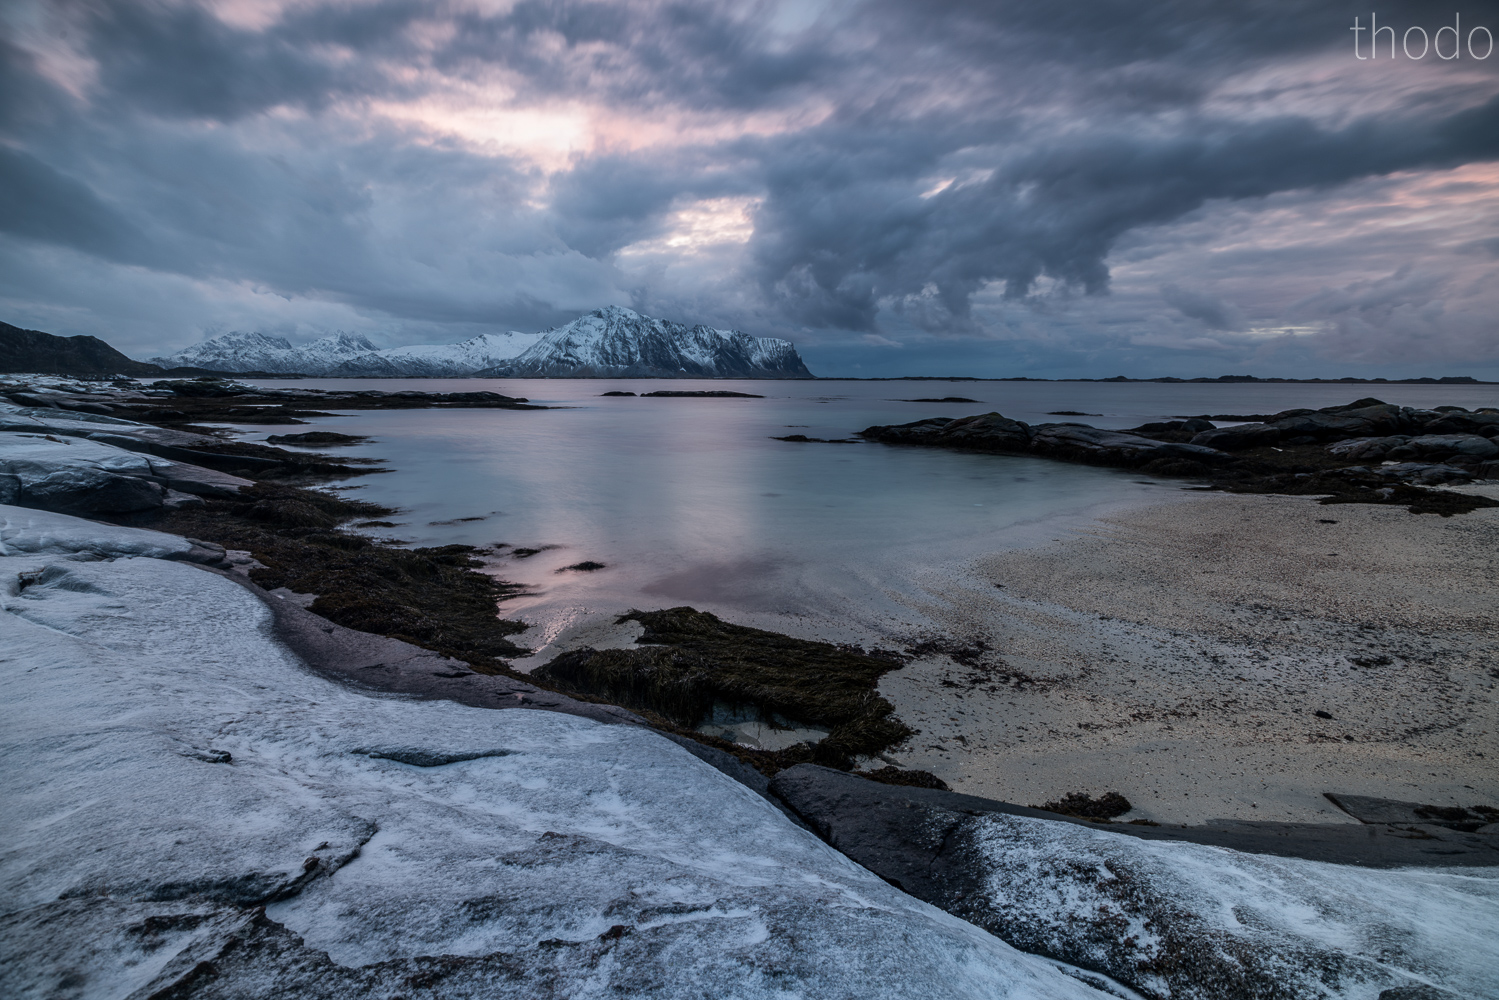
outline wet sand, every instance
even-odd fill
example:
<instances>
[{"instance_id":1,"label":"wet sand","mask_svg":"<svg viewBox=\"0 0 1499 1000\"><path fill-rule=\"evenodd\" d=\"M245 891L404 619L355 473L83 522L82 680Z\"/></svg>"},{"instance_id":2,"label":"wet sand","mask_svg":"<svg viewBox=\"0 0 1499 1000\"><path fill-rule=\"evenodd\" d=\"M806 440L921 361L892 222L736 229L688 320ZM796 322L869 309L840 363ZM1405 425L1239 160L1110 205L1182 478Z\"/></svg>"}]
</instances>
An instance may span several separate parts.
<instances>
[{"instance_id":1,"label":"wet sand","mask_svg":"<svg viewBox=\"0 0 1499 1000\"><path fill-rule=\"evenodd\" d=\"M1194 823L1214 818L1354 822L1321 796L1328 790L1448 805L1499 802L1499 508L1448 518L1356 504L1325 506L1301 497L1205 494L1105 516L1094 527L1042 547L980 558L968 574L925 584L931 599L913 608L959 644L985 643L989 650L962 657L927 656L884 678L879 690L920 734L896 759L902 766L931 770L961 792L1023 804L1041 804L1071 791L1121 791L1136 807L1127 817ZM1499 496L1499 486L1472 489Z\"/></svg>"}]
</instances>

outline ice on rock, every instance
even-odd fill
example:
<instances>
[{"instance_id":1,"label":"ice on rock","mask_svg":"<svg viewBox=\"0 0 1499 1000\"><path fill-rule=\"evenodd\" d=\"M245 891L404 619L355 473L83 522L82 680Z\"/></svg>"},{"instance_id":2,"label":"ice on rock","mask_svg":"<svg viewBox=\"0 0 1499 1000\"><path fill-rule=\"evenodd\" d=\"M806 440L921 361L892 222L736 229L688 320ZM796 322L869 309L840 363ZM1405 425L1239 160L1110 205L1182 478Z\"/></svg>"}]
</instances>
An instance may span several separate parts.
<instances>
[{"instance_id":1,"label":"ice on rock","mask_svg":"<svg viewBox=\"0 0 1499 1000\"><path fill-rule=\"evenodd\" d=\"M574 997L599 994L651 997L1070 998L1102 995L1043 962L890 887L790 822L768 802L649 730L545 712L498 711L374 696L314 676L272 637L270 611L245 587L187 564L150 558L68 559L67 527L33 512L4 511L6 557L0 560L0 630L4 636L3 798L0 826L0 993L8 997L118 997L178 985L173 996L256 997ZM104 536L96 551L150 553L140 535L78 521L71 537Z\"/></svg>"},{"instance_id":2,"label":"ice on rock","mask_svg":"<svg viewBox=\"0 0 1499 1000\"><path fill-rule=\"evenodd\" d=\"M98 414L49 408L19 406L0 400L0 431L54 431L66 434L83 434L120 429L131 429L147 426L129 420Z\"/></svg>"},{"instance_id":3,"label":"ice on rock","mask_svg":"<svg viewBox=\"0 0 1499 1000\"><path fill-rule=\"evenodd\" d=\"M122 557L143 557L214 564L223 558L223 549L217 546L151 530L110 525L52 512L0 505L0 556L42 555L67 556L86 559L110 559Z\"/></svg>"},{"instance_id":4,"label":"ice on rock","mask_svg":"<svg viewBox=\"0 0 1499 1000\"><path fill-rule=\"evenodd\" d=\"M1220 997L1376 997L1385 986L1433 984L1445 991L1432 996L1499 998L1499 872L1491 868L1439 868L1377 869L1247 853L1212 846L1140 839L1077 825L991 813L973 821L968 831L986 887L970 907L973 917L1026 948L1058 956L1078 965L1107 971L1155 995L1186 1000L1213 1000Z\"/></svg>"},{"instance_id":5,"label":"ice on rock","mask_svg":"<svg viewBox=\"0 0 1499 1000\"><path fill-rule=\"evenodd\" d=\"M28 469L50 472L59 468L74 467L94 468L122 475L147 476L151 474L151 463L145 455L82 438L62 437L29 433L0 433L0 469L12 472Z\"/></svg>"}]
</instances>

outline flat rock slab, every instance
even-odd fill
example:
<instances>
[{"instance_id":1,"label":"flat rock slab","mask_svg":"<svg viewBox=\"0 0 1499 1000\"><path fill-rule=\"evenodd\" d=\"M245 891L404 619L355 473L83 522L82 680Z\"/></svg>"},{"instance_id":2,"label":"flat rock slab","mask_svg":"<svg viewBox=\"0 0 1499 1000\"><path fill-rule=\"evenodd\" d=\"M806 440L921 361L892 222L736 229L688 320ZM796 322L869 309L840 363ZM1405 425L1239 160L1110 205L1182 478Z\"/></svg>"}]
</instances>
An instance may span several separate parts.
<instances>
[{"instance_id":1,"label":"flat rock slab","mask_svg":"<svg viewBox=\"0 0 1499 1000\"><path fill-rule=\"evenodd\" d=\"M956 793L887 785L813 765L798 765L772 778L770 789L830 844L899 888L972 922L1021 948L1102 973L1150 997L1263 1000L1374 993L1382 989L1437 986L1437 996L1493 996L1491 970L1499 965L1499 945L1485 929L1499 919L1499 881L1491 870L1449 867L1499 864L1492 838L1426 826L1399 834L1394 827L1237 823L1188 828L1106 826Z\"/></svg>"},{"instance_id":2,"label":"flat rock slab","mask_svg":"<svg viewBox=\"0 0 1499 1000\"><path fill-rule=\"evenodd\" d=\"M1499 822L1499 809L1482 805L1466 808L1441 806L1341 793L1325 793L1327 799L1364 824L1434 825L1460 831L1475 832L1486 826Z\"/></svg>"},{"instance_id":3,"label":"flat rock slab","mask_svg":"<svg viewBox=\"0 0 1499 1000\"><path fill-rule=\"evenodd\" d=\"M1364 867L1499 867L1499 837L1443 828L1437 820L1401 813L1398 820L1378 821L1371 825L1258 822L1222 820L1199 826L1152 826L1123 823L1100 824L1055 813L954 792L883 784L815 765L802 764L782 772L771 781L771 789L819 832L824 828L856 843L868 839L872 850L884 841L885 817L903 827L920 810L940 810L968 815L1005 814L1086 827L1097 832L1146 840L1200 844L1250 853ZM1339 795L1341 799L1381 803L1389 801ZM868 827L859 825L860 815L870 817Z\"/></svg>"}]
</instances>

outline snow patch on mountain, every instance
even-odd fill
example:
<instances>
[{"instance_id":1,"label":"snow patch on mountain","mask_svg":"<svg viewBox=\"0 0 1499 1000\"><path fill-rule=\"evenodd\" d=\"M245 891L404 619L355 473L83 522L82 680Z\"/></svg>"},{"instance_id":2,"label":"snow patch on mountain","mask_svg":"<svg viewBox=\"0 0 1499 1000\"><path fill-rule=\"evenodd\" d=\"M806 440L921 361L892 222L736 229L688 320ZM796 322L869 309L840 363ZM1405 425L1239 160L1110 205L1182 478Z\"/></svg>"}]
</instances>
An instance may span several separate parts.
<instances>
[{"instance_id":1,"label":"snow patch on mountain","mask_svg":"<svg viewBox=\"0 0 1499 1000\"><path fill-rule=\"evenodd\" d=\"M562 327L539 333L495 332L450 345L413 345L381 350L363 336L341 333L295 348L285 338L259 333L237 332L214 337L175 354L149 359L164 368L191 367L230 373L251 372L340 377L548 377L813 378L791 342L652 318L617 306L594 311Z\"/></svg>"},{"instance_id":2,"label":"snow patch on mountain","mask_svg":"<svg viewBox=\"0 0 1499 1000\"><path fill-rule=\"evenodd\" d=\"M190 367L226 372L259 372L344 377L466 377L477 370L501 364L523 352L542 335L511 332L485 334L454 345L415 345L381 350L363 336L343 333L317 340L301 347L294 347L284 338L258 333L236 332L212 338L172 355L150 359L165 368Z\"/></svg>"},{"instance_id":3,"label":"snow patch on mountain","mask_svg":"<svg viewBox=\"0 0 1499 1000\"><path fill-rule=\"evenodd\" d=\"M460 376L505 363L523 353L540 339L542 333L508 332L485 334L453 345L414 345L382 351L378 354L406 375Z\"/></svg>"},{"instance_id":4,"label":"snow patch on mountain","mask_svg":"<svg viewBox=\"0 0 1499 1000\"><path fill-rule=\"evenodd\" d=\"M755 338L738 331L717 330L703 325L692 326L645 316L623 307L598 309L561 327L543 333L536 344L509 363L478 374L500 377L546 377L813 378L791 342L772 338Z\"/></svg>"}]
</instances>

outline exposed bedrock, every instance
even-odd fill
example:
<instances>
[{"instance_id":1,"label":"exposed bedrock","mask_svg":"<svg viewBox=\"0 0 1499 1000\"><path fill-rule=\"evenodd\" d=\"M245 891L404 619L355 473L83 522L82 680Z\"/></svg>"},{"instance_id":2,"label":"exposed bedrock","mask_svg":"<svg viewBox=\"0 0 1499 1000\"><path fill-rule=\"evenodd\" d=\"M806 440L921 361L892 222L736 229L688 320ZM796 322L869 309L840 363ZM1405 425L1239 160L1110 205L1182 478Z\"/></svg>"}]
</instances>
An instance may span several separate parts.
<instances>
[{"instance_id":1,"label":"exposed bedrock","mask_svg":"<svg viewBox=\"0 0 1499 1000\"><path fill-rule=\"evenodd\" d=\"M1499 477L1499 408L1470 411L1455 406L1424 410L1364 399L1346 405L1314 410L1288 410L1260 421L1217 428L1206 417L1152 422L1123 432L1074 423L1026 424L995 412L962 418L934 417L899 425L876 425L859 433L865 440L1005 454L1029 454L1170 475L1212 476L1220 487L1252 492L1335 494L1338 502L1410 503L1410 497L1380 491L1388 482L1424 486ZM1485 497L1415 498L1411 512L1455 513L1494 503ZM1378 468L1357 463L1382 463Z\"/></svg>"},{"instance_id":2,"label":"exposed bedrock","mask_svg":"<svg viewBox=\"0 0 1499 1000\"><path fill-rule=\"evenodd\" d=\"M1074 978L888 886L788 820L768 802L647 729L551 712L490 711L438 697L413 701L318 677L273 634L264 599L200 568L139 556L159 542L153 533L0 509L22 553L0 558L0 631L5 637L0 829L0 993L7 997L314 998L354 1000L624 996L676 1000L709 996L765 1000L787 996L954 1000L1089 1000L1098 994ZM88 561L44 539L57 533L94 536ZM376 667L389 650L345 650L350 671Z\"/></svg>"},{"instance_id":3,"label":"exposed bedrock","mask_svg":"<svg viewBox=\"0 0 1499 1000\"><path fill-rule=\"evenodd\" d=\"M203 502L199 497L225 495L251 485L251 481L222 472L164 459L85 438L0 431L0 503L86 516L97 514L126 514Z\"/></svg>"},{"instance_id":4,"label":"exposed bedrock","mask_svg":"<svg viewBox=\"0 0 1499 1000\"><path fill-rule=\"evenodd\" d=\"M1438 997L1495 996L1489 972L1499 953L1482 929L1460 926L1459 909L1499 913L1499 894L1491 878L1467 878L1439 865L1493 866L1499 858L1497 838L1428 825L1410 827L1221 822L1203 827L1105 826L951 792L882 785L806 763L776 775L770 788L830 844L890 882L1023 948L1105 974L1149 997L1176 1000L1267 1000L1376 995L1381 989L1428 988ZM1448 950L1474 948L1462 958Z\"/></svg>"},{"instance_id":5,"label":"exposed bedrock","mask_svg":"<svg viewBox=\"0 0 1499 1000\"><path fill-rule=\"evenodd\" d=\"M1314 410L1301 409L1284 411L1261 423L1248 423L1233 427L1204 431L1192 439L1194 443L1230 450L1236 450L1285 441L1301 444L1300 438L1318 441L1339 441L1354 438L1381 437L1395 435L1418 436L1469 436L1489 438L1499 433L1499 411L1485 409L1474 412L1455 407L1426 410L1389 404L1367 397L1347 405Z\"/></svg>"},{"instance_id":6,"label":"exposed bedrock","mask_svg":"<svg viewBox=\"0 0 1499 1000\"><path fill-rule=\"evenodd\" d=\"M867 439L889 443L912 444L1001 453L1031 453L1103 465L1138 466L1160 459L1188 460L1213 466L1230 460L1230 456L1214 448L1188 443L1158 440L1130 432L1106 430L1075 423L1026 424L994 412L965 418L931 418L902 425L874 426L859 433Z\"/></svg>"}]
</instances>

